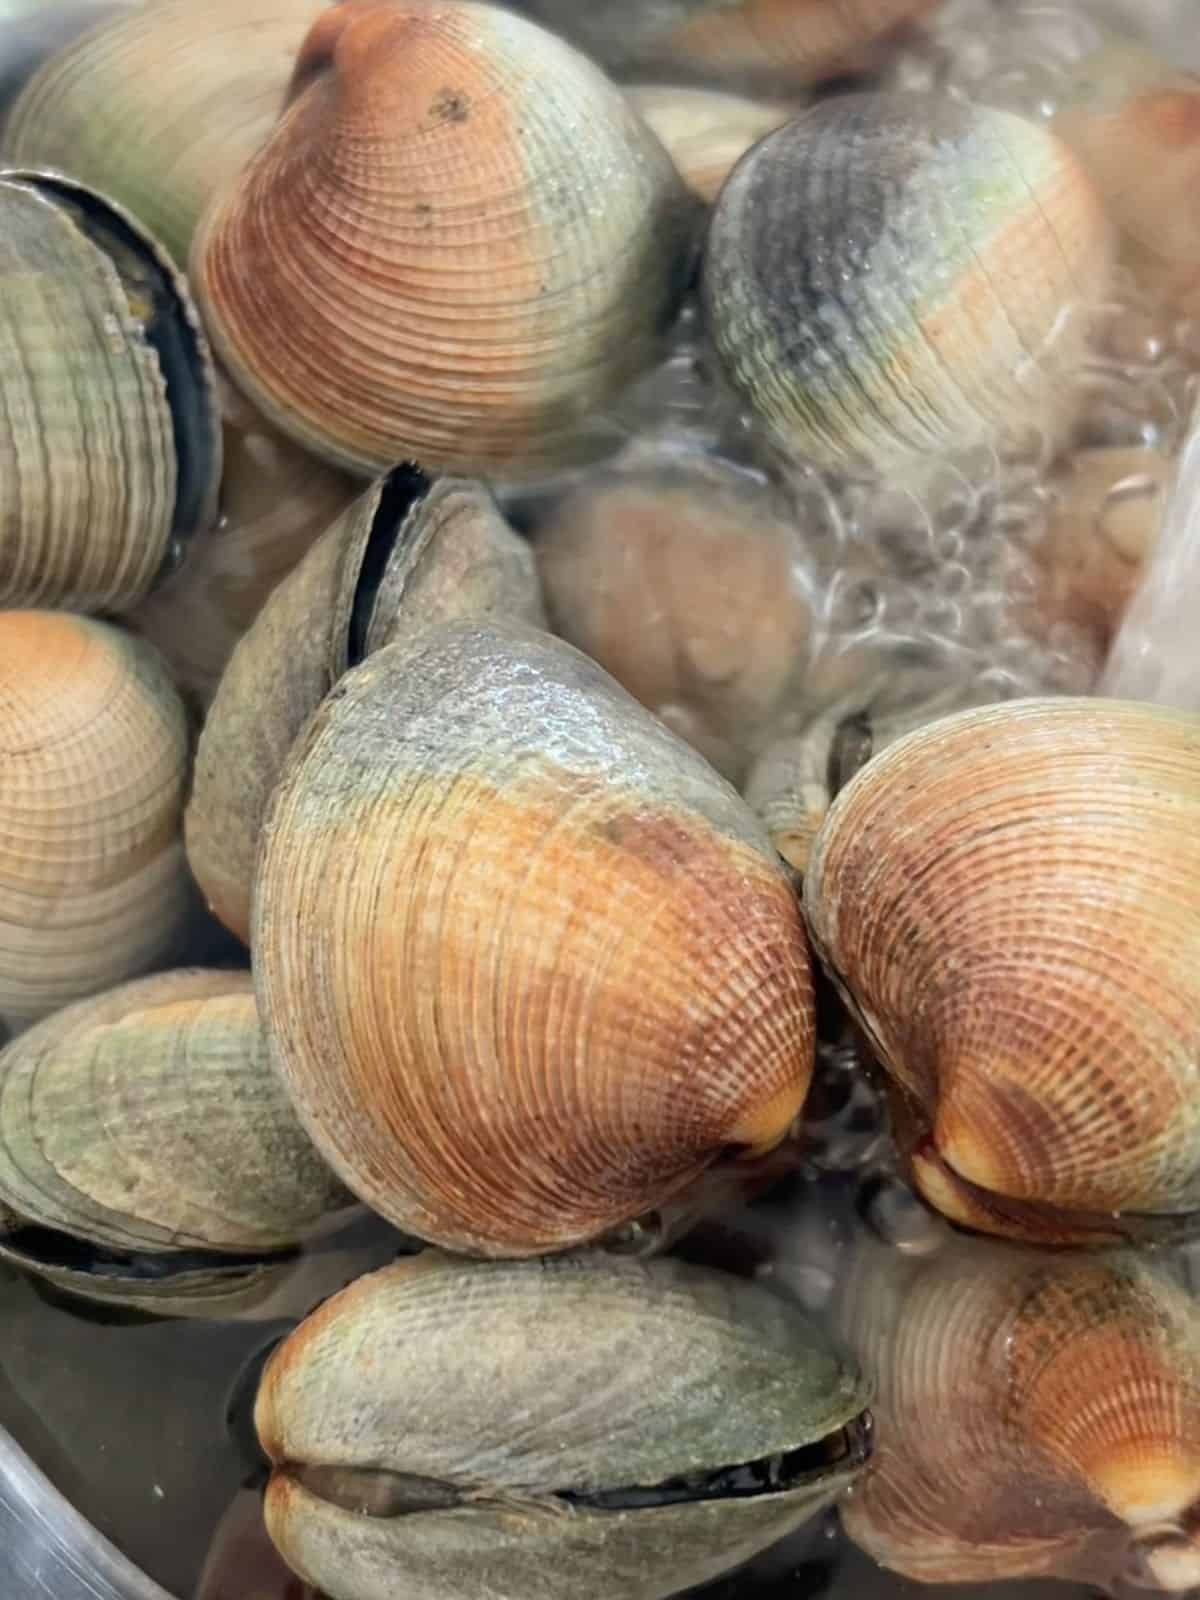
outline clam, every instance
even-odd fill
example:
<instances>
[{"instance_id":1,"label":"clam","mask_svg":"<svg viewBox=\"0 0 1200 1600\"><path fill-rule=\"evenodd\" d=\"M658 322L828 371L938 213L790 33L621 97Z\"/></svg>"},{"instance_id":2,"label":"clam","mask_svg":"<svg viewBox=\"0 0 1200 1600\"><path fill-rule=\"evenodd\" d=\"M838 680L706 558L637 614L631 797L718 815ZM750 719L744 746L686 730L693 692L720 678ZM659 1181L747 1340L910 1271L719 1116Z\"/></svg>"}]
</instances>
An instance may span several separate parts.
<instances>
[{"instance_id":1,"label":"clam","mask_svg":"<svg viewBox=\"0 0 1200 1600\"><path fill-rule=\"evenodd\" d=\"M1089 313L1107 285L1112 251L1109 222L1092 184L1069 149L1048 131L1009 113L938 96L898 93L845 95L825 100L756 144L734 170L717 199L708 241L702 291L710 331L728 377L783 449L826 467L910 472L929 458L990 443L1032 425L1057 438L1070 414L1072 384L1085 351Z\"/></svg>"},{"instance_id":2,"label":"clam","mask_svg":"<svg viewBox=\"0 0 1200 1600\"><path fill-rule=\"evenodd\" d=\"M0 399L7 422L0 434L0 605L112 611L128 608L145 595L182 544L214 522L222 453L210 358L186 286L154 241L115 204L69 180L40 173L0 170L0 268L5 288L0 310Z\"/></svg>"},{"instance_id":3,"label":"clam","mask_svg":"<svg viewBox=\"0 0 1200 1600\"><path fill-rule=\"evenodd\" d=\"M652 69L676 80L680 75L724 82L767 82L792 88L867 65L890 33L932 9L939 0L664 0L648 6L643 0L601 0L583 7L574 0L522 0L521 9L563 34L616 73L636 75Z\"/></svg>"},{"instance_id":4,"label":"clam","mask_svg":"<svg viewBox=\"0 0 1200 1600\"><path fill-rule=\"evenodd\" d=\"M415 468L402 467L377 482L348 508L275 592L233 654L201 734L184 828L190 865L215 914L243 940L248 939L254 866L265 809L291 745L308 719L344 672L382 644L453 617L501 612L535 623L543 620L531 553L502 518L491 496L478 484L456 479L431 480Z\"/></svg>"},{"instance_id":5,"label":"clam","mask_svg":"<svg viewBox=\"0 0 1200 1600\"><path fill-rule=\"evenodd\" d=\"M693 206L661 145L602 71L553 35L503 9L458 0L435 7L395 0L344 0L321 16L299 52L286 110L266 144L200 223L193 250L192 277L214 343L235 382L264 414L303 446L337 465L368 476L409 457L429 468L514 475L537 470L575 448L575 428L653 361L691 270Z\"/></svg>"},{"instance_id":6,"label":"clam","mask_svg":"<svg viewBox=\"0 0 1200 1600\"><path fill-rule=\"evenodd\" d=\"M869 763L835 801L817 837L804 883L805 910L814 942L906 1100L914 1129L913 1171L922 1194L954 1221L997 1233L1079 1243L1189 1229L1200 1206L1200 972L1193 957L1200 934L1200 717L1140 703L1066 698L1017 702L949 717L903 738Z\"/></svg>"},{"instance_id":7,"label":"clam","mask_svg":"<svg viewBox=\"0 0 1200 1600\"><path fill-rule=\"evenodd\" d=\"M0 1255L86 1297L179 1312L196 1299L205 1313L266 1284L269 1274L264 1258L287 1250L353 1202L312 1149L270 1067L268 1041L259 1020L249 973L194 970L143 978L59 1011L9 1044L0 1056Z\"/></svg>"},{"instance_id":8,"label":"clam","mask_svg":"<svg viewBox=\"0 0 1200 1600\"><path fill-rule=\"evenodd\" d=\"M210 535L192 545L183 564L124 620L161 652L186 699L203 711L208 709L231 653L275 588L361 490L361 484L309 457L259 418L227 385L222 385L224 454L220 522Z\"/></svg>"},{"instance_id":9,"label":"clam","mask_svg":"<svg viewBox=\"0 0 1200 1600\"><path fill-rule=\"evenodd\" d=\"M235 175L266 138L278 114L297 52L310 25L327 6L328 0L158 0L108 18L49 59L25 87L6 121L0 152L13 162L58 168L114 197L159 238L181 267L186 265L193 229L214 188Z\"/></svg>"},{"instance_id":10,"label":"clam","mask_svg":"<svg viewBox=\"0 0 1200 1600\"><path fill-rule=\"evenodd\" d=\"M1196 1509L1200 1498L1200 1314L1173 1263L1123 1250L1084 1258L961 1241L914 1265L877 1246L864 1247L841 1284L838 1329L878 1381L872 1465L841 1510L845 1528L881 1565L924 1583L983 1583L1006 1578L1051 1576L1118 1592L1191 1592L1200 1580Z\"/></svg>"},{"instance_id":11,"label":"clam","mask_svg":"<svg viewBox=\"0 0 1200 1600\"><path fill-rule=\"evenodd\" d=\"M712 203L733 166L757 140L792 118L799 108L794 102L764 101L714 90L669 84L632 85L627 92L637 111L663 143L688 187L703 202Z\"/></svg>"},{"instance_id":12,"label":"clam","mask_svg":"<svg viewBox=\"0 0 1200 1600\"><path fill-rule=\"evenodd\" d=\"M188 751L185 711L154 651L106 624L53 612L0 612L0 979L0 1021L16 1029L70 1002L136 976L170 955L189 909L190 892L180 830Z\"/></svg>"},{"instance_id":13,"label":"clam","mask_svg":"<svg viewBox=\"0 0 1200 1600\"><path fill-rule=\"evenodd\" d=\"M799 529L783 503L748 474L704 456L662 454L626 469L615 467L592 474L536 524L533 535L547 611L555 631L599 662L619 683L704 755L721 772L735 783L808 657L815 630L815 575Z\"/></svg>"},{"instance_id":14,"label":"clam","mask_svg":"<svg viewBox=\"0 0 1200 1600\"><path fill-rule=\"evenodd\" d=\"M565 1250L673 1201L722 1157L766 1154L784 1139L806 1092L813 1060L812 986L807 948L792 885L752 814L709 766L571 645L518 624L491 619L448 624L383 648L338 683L294 748L265 824L251 929L260 1002L292 1100L313 1140L351 1189L402 1231L464 1253L510 1257Z\"/></svg>"},{"instance_id":15,"label":"clam","mask_svg":"<svg viewBox=\"0 0 1200 1600\"><path fill-rule=\"evenodd\" d=\"M581 1592L656 1600L734 1567L829 1505L854 1480L866 1452L868 1387L855 1367L796 1310L754 1285L668 1259L641 1263L586 1256L539 1262L466 1264L430 1253L362 1278L321 1307L272 1354L260 1386L255 1415L260 1439L274 1467L264 1506L269 1535L297 1574L337 1600L562 1600Z\"/></svg>"}]
</instances>

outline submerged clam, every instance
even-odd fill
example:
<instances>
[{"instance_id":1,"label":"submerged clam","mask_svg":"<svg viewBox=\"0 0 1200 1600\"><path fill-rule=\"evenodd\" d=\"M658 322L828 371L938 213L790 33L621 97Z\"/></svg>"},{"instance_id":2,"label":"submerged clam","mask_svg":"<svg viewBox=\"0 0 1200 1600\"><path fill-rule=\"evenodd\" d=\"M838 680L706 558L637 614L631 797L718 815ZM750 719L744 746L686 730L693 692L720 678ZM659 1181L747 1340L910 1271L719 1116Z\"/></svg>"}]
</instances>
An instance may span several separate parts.
<instances>
[{"instance_id":1,"label":"submerged clam","mask_svg":"<svg viewBox=\"0 0 1200 1600\"><path fill-rule=\"evenodd\" d=\"M674 84L632 85L627 92L636 109L666 147L686 185L702 200L711 204L734 165L757 140L792 118L799 108L794 102L764 101L708 89L684 87Z\"/></svg>"},{"instance_id":2,"label":"submerged clam","mask_svg":"<svg viewBox=\"0 0 1200 1600\"><path fill-rule=\"evenodd\" d=\"M184 970L143 978L60 1011L8 1045L0 1056L0 1255L78 1295L173 1314L213 1314L266 1288L272 1273L264 1257L280 1254L353 1202L306 1139L270 1066L268 1040L259 1022L250 973Z\"/></svg>"},{"instance_id":3,"label":"submerged clam","mask_svg":"<svg viewBox=\"0 0 1200 1600\"><path fill-rule=\"evenodd\" d=\"M822 102L759 142L735 168L718 198L708 239L703 290L708 324L730 381L784 449L828 467L908 468L922 460L988 442L1031 424L1056 437L1070 416L1072 382L1086 346L1089 313L1108 282L1111 253L1110 228L1092 184L1069 149L1046 130L1008 113L935 96L899 93L842 95Z\"/></svg>"},{"instance_id":4,"label":"submerged clam","mask_svg":"<svg viewBox=\"0 0 1200 1600\"><path fill-rule=\"evenodd\" d=\"M268 135L282 102L296 54L309 27L329 0L157 0L109 18L47 61L22 92L5 125L0 152L14 162L57 168L110 194L160 238L180 266L185 266L195 222L214 189L237 173Z\"/></svg>"},{"instance_id":5,"label":"submerged clam","mask_svg":"<svg viewBox=\"0 0 1200 1600\"><path fill-rule=\"evenodd\" d=\"M248 939L255 860L265 811L289 750L307 720L346 671L382 645L453 617L498 613L536 624L543 620L532 554L502 518L490 494L480 484L454 479L433 480L413 467L400 467L371 487L334 524L272 596L233 654L202 731L185 823L189 863L215 914L244 941Z\"/></svg>"},{"instance_id":6,"label":"submerged clam","mask_svg":"<svg viewBox=\"0 0 1200 1600\"><path fill-rule=\"evenodd\" d=\"M1051 1576L1118 1592L1191 1592L1200 1581L1200 1311L1164 1258L1122 1252L1082 1258L962 1241L915 1265L878 1246L862 1247L838 1294L837 1325L861 1361L877 1378L873 1464L841 1511L845 1528L881 1565L923 1583L985 1583L1007 1578Z\"/></svg>"},{"instance_id":7,"label":"submerged clam","mask_svg":"<svg viewBox=\"0 0 1200 1600\"><path fill-rule=\"evenodd\" d=\"M856 1370L798 1311L750 1284L666 1259L645 1264L590 1256L524 1263L464 1263L429 1254L360 1279L315 1312L270 1358L259 1391L255 1424L274 1469L264 1507L270 1536L295 1572L337 1600L562 1600L583 1590L633 1600L657 1600L739 1564L832 1502L854 1480L866 1452L867 1385Z\"/></svg>"},{"instance_id":8,"label":"submerged clam","mask_svg":"<svg viewBox=\"0 0 1200 1600\"><path fill-rule=\"evenodd\" d=\"M115 611L129 608L146 594L182 544L214 522L222 453L210 357L186 286L152 238L113 202L66 179L42 173L0 170L0 266L5 290L0 306L0 403L8 423L0 432L0 605Z\"/></svg>"},{"instance_id":9,"label":"submerged clam","mask_svg":"<svg viewBox=\"0 0 1200 1600\"><path fill-rule=\"evenodd\" d=\"M135 976L170 957L191 903L180 828L188 754L186 715L162 664L150 648L106 624L53 612L3 612L0 623L0 1021L16 1029L78 999Z\"/></svg>"},{"instance_id":10,"label":"submerged clam","mask_svg":"<svg viewBox=\"0 0 1200 1600\"><path fill-rule=\"evenodd\" d=\"M603 72L556 37L507 10L461 0L433 7L396 0L344 0L321 16L299 54L285 111L266 145L207 215L195 240L191 274L215 345L235 381L264 414L304 446L335 464L367 475L410 457L428 468L520 474L574 449L573 430L653 360L684 289L691 260L692 204L659 142Z\"/></svg>"},{"instance_id":11,"label":"submerged clam","mask_svg":"<svg viewBox=\"0 0 1200 1600\"><path fill-rule=\"evenodd\" d=\"M1200 717L1135 702L1065 699L1018 702L950 717L908 736L871 761L835 802L817 838L805 880L805 910L814 942L905 1097L915 1127L914 1172L922 1193L953 1220L995 1233L1084 1242L1191 1225L1200 1206L1200 973L1193 955L1200 935Z\"/></svg>"},{"instance_id":12,"label":"submerged clam","mask_svg":"<svg viewBox=\"0 0 1200 1600\"><path fill-rule=\"evenodd\" d=\"M353 1190L403 1231L465 1253L514 1257L570 1248L674 1200L725 1155L766 1153L783 1141L807 1090L814 1049L810 958L790 881L753 816L716 772L572 646L523 626L491 620L450 624L384 648L338 683L294 749L265 824L254 905L253 944L260 1000L285 1080L313 1141Z\"/></svg>"}]
</instances>

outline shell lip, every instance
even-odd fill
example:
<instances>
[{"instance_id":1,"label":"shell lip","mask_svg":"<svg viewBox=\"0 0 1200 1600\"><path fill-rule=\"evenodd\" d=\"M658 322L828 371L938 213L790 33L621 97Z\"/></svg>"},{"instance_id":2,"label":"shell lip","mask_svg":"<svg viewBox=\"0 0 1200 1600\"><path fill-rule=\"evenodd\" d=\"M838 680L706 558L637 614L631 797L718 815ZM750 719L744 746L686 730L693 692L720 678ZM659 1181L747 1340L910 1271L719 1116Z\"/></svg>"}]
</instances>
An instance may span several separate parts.
<instances>
[{"instance_id":1,"label":"shell lip","mask_svg":"<svg viewBox=\"0 0 1200 1600\"><path fill-rule=\"evenodd\" d=\"M216 522L223 449L214 365L190 291L164 247L119 202L53 168L0 167L0 182L21 183L67 207L84 235L109 256L129 295L144 301L149 311L137 317L144 337L156 354L165 385L177 461L177 488L170 533L173 545L187 541ZM159 581L178 565L178 549L169 555Z\"/></svg>"},{"instance_id":2,"label":"shell lip","mask_svg":"<svg viewBox=\"0 0 1200 1600\"><path fill-rule=\"evenodd\" d=\"M408 565L419 552L420 536L424 524L418 514L436 482L414 462L404 462L392 469L383 480L362 556L352 601L348 640L348 669L360 665L369 654L368 641L377 596L393 557L399 553Z\"/></svg>"},{"instance_id":3,"label":"shell lip","mask_svg":"<svg viewBox=\"0 0 1200 1600\"><path fill-rule=\"evenodd\" d=\"M621 1513L718 1501L772 1498L852 1479L868 1461L872 1450L873 1424L870 1412L865 1410L838 1429L809 1444L765 1458L670 1479L656 1485L594 1490L562 1490L515 1497L551 1510ZM465 1488L439 1480L382 1469L298 1464L287 1460L277 1463L272 1477L287 1479L341 1509L374 1518L390 1520L429 1512L488 1507L515 1500L509 1492L490 1493L486 1488Z\"/></svg>"},{"instance_id":4,"label":"shell lip","mask_svg":"<svg viewBox=\"0 0 1200 1600\"><path fill-rule=\"evenodd\" d=\"M285 1264L299 1256L296 1249L255 1254L196 1250L154 1251L119 1253L42 1225L21 1223L0 1237L0 1244L9 1257L35 1273L48 1268L68 1271L129 1286L168 1283L171 1279L201 1272L235 1276L249 1269Z\"/></svg>"}]
</instances>

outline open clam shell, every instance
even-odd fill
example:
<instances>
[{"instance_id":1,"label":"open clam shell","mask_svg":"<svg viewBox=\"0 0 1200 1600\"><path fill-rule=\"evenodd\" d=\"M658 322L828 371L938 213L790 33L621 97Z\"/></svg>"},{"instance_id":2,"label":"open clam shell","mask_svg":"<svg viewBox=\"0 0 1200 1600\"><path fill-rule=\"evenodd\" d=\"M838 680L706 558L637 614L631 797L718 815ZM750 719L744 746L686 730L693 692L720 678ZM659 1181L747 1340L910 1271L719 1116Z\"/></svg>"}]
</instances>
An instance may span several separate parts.
<instances>
[{"instance_id":1,"label":"open clam shell","mask_svg":"<svg viewBox=\"0 0 1200 1600\"><path fill-rule=\"evenodd\" d=\"M3 1246L8 1258L79 1294L154 1307L201 1297L208 1313L226 1295L239 1296L263 1279L269 1264L252 1259L287 1250L353 1202L305 1137L273 1072L249 973L182 970L135 981L54 1014L0 1052L0 1212L7 1221Z\"/></svg>"},{"instance_id":2,"label":"open clam shell","mask_svg":"<svg viewBox=\"0 0 1200 1600\"><path fill-rule=\"evenodd\" d=\"M723 1155L768 1152L784 1138L804 1098L813 1065L813 1014L808 953L791 883L753 816L718 775L592 662L564 642L511 622L453 622L383 648L339 682L296 745L267 817L254 906L253 944L260 1001L289 1091L314 1141L355 1192L403 1231L457 1250L495 1256L535 1255L596 1238L679 1195Z\"/></svg>"},{"instance_id":3,"label":"open clam shell","mask_svg":"<svg viewBox=\"0 0 1200 1600\"><path fill-rule=\"evenodd\" d=\"M798 1313L755 1286L669 1260L641 1264L587 1256L547 1262L467 1264L428 1254L361 1279L314 1313L271 1357L260 1387L255 1421L275 1469L266 1497L267 1528L289 1565L336 1600L364 1600L387 1593L399 1600L561 1600L584 1584L597 1592L651 1600L715 1576L799 1525L852 1483L864 1452L861 1418L869 1390L856 1369Z\"/></svg>"},{"instance_id":4,"label":"open clam shell","mask_svg":"<svg viewBox=\"0 0 1200 1600\"><path fill-rule=\"evenodd\" d=\"M116 612L144 597L178 546L213 524L221 469L221 442L210 356L186 286L155 241L113 202L64 178L43 172L0 169L0 265L6 286L0 309L0 394L8 424L0 433L0 604Z\"/></svg>"},{"instance_id":5,"label":"open clam shell","mask_svg":"<svg viewBox=\"0 0 1200 1600\"><path fill-rule=\"evenodd\" d=\"M201 222L192 254L192 279L216 348L238 386L281 430L334 464L367 476L409 458L431 469L516 475L539 470L578 446L575 429L654 359L690 272L694 207L661 145L599 68L554 36L507 10L462 0L432 8L399 0L344 0L320 17L298 56L288 107L267 143Z\"/></svg>"},{"instance_id":6,"label":"open clam shell","mask_svg":"<svg viewBox=\"0 0 1200 1600\"><path fill-rule=\"evenodd\" d=\"M804 905L814 942L912 1106L917 1125L916 1177L926 1197L954 1219L992 1232L1081 1240L1119 1237L1157 1216L1191 1226L1200 1207L1200 974L1193 956L1200 933L1200 716L1137 703L1065 698L1017 702L946 718L902 739L868 764L835 801L816 840L805 879Z\"/></svg>"},{"instance_id":7,"label":"open clam shell","mask_svg":"<svg viewBox=\"0 0 1200 1600\"><path fill-rule=\"evenodd\" d=\"M112 195L160 239L181 268L186 265L194 224L215 188L235 175L266 138L278 114L297 53L307 31L329 0L156 0L104 20L46 62L26 86L9 114L0 143L0 154L15 163L55 167Z\"/></svg>"},{"instance_id":8,"label":"open clam shell","mask_svg":"<svg viewBox=\"0 0 1200 1600\"><path fill-rule=\"evenodd\" d=\"M255 861L266 806L296 736L342 674L382 644L452 617L501 613L537 624L542 618L532 554L502 518L490 494L481 485L457 479L432 480L415 468L401 467L376 483L344 512L274 593L231 657L200 738L185 826L189 863L215 914L243 940L248 938Z\"/></svg>"}]
</instances>

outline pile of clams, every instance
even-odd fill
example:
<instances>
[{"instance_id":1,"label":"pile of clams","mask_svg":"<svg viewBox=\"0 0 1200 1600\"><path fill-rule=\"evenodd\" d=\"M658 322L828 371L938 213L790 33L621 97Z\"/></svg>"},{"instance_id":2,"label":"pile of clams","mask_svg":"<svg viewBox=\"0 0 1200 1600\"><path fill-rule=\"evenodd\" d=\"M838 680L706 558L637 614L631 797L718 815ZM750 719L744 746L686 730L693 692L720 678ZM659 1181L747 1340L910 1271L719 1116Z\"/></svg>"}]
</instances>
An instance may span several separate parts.
<instances>
[{"instance_id":1,"label":"pile of clams","mask_svg":"<svg viewBox=\"0 0 1200 1600\"><path fill-rule=\"evenodd\" d=\"M955 79L952 5L933 0L672 0L660 5L403 0L152 0L105 9L29 72L0 129L0 1260L62 1317L286 1320L233 1390L257 1529L310 1594L342 1600L653 1600L710 1583L830 1516L880 1565L930 1585L1030 1576L1178 1594L1200 1587L1200 1325L1188 1243L1200 1237L1200 707L1119 699L1102 676L1172 496L1200 372L1197 82L1099 20L1040 114ZM315 1286L302 1265L371 1214L385 1264ZM199 1593L226 1596L217 1542Z\"/></svg>"}]
</instances>

